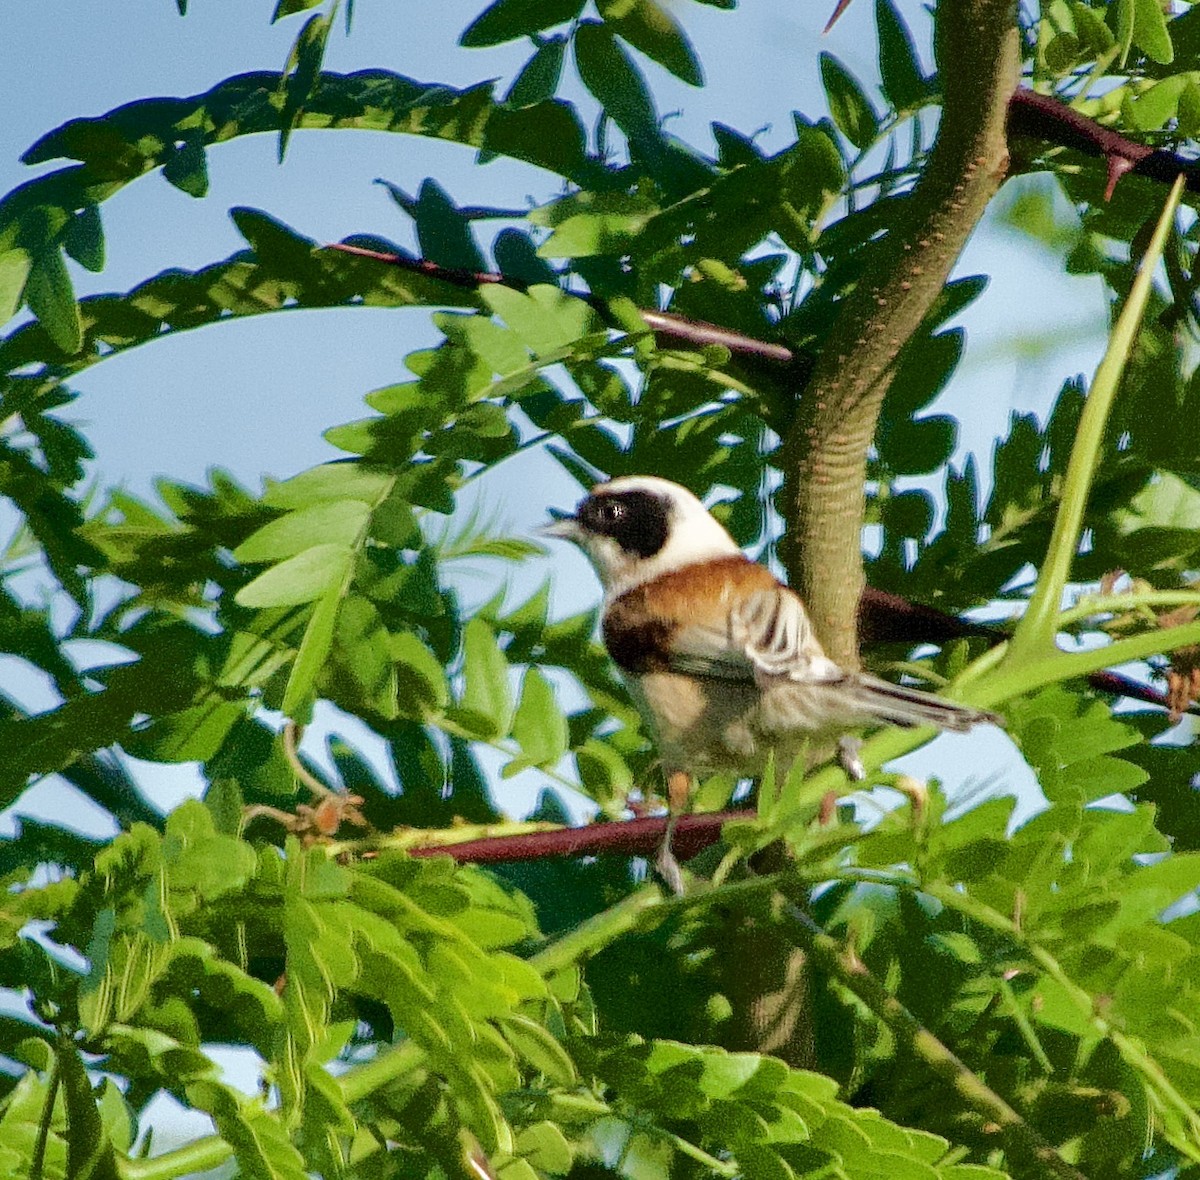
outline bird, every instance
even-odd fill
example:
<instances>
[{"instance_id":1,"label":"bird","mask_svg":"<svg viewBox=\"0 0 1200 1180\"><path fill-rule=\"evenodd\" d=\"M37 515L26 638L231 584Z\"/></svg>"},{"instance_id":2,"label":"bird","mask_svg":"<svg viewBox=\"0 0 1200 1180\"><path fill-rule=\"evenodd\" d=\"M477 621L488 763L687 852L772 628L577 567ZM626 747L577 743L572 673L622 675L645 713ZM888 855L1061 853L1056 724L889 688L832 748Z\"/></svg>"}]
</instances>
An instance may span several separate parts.
<instances>
[{"instance_id":1,"label":"bird","mask_svg":"<svg viewBox=\"0 0 1200 1180\"><path fill-rule=\"evenodd\" d=\"M601 634L609 656L619 668L648 727L667 781L668 829L658 861L659 871L678 893L683 879L669 847L673 820L685 810L695 777L727 771L743 779L761 777L769 761L784 775L797 759L835 746L850 778L864 777L854 732L875 725L928 726L962 733L981 723L1004 724L999 715L838 665L824 653L801 598L763 565L751 560L690 489L658 476L630 475L597 484L572 513L551 510L552 521L541 532L578 545L593 566L603 589Z\"/></svg>"}]
</instances>

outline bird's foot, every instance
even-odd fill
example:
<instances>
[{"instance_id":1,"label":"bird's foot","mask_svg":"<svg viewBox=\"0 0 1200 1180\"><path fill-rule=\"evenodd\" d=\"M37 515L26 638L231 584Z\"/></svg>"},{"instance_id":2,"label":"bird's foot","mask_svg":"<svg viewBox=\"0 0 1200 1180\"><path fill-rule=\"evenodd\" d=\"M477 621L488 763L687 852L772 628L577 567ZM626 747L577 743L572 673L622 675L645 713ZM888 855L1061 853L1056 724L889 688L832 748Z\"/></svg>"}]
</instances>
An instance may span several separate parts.
<instances>
[{"instance_id":1,"label":"bird's foot","mask_svg":"<svg viewBox=\"0 0 1200 1180\"><path fill-rule=\"evenodd\" d=\"M684 896L686 889L682 869L672 850L672 842L677 815L673 813L669 815L665 832L654 862L658 874L675 896Z\"/></svg>"},{"instance_id":2,"label":"bird's foot","mask_svg":"<svg viewBox=\"0 0 1200 1180\"><path fill-rule=\"evenodd\" d=\"M859 782L866 778L865 770L860 755L862 740L858 737L843 735L838 742L838 754L839 762L843 770L852 781Z\"/></svg>"},{"instance_id":3,"label":"bird's foot","mask_svg":"<svg viewBox=\"0 0 1200 1180\"><path fill-rule=\"evenodd\" d=\"M686 895L686 886L681 866L669 847L664 844L660 848L655 860L655 867L660 877L675 896L680 897Z\"/></svg>"}]
</instances>

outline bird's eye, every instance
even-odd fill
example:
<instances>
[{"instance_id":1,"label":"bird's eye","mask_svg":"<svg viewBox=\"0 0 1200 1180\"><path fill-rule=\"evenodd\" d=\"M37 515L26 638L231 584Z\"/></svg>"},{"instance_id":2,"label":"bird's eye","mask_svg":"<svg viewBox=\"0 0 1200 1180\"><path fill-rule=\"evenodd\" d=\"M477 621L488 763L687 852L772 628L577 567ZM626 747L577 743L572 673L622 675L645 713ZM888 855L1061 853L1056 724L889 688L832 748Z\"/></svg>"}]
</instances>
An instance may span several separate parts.
<instances>
[{"instance_id":1,"label":"bird's eye","mask_svg":"<svg viewBox=\"0 0 1200 1180\"><path fill-rule=\"evenodd\" d=\"M626 511L626 506L618 500L610 500L600 503L599 513L602 523L609 525L616 524L624 518Z\"/></svg>"}]
</instances>

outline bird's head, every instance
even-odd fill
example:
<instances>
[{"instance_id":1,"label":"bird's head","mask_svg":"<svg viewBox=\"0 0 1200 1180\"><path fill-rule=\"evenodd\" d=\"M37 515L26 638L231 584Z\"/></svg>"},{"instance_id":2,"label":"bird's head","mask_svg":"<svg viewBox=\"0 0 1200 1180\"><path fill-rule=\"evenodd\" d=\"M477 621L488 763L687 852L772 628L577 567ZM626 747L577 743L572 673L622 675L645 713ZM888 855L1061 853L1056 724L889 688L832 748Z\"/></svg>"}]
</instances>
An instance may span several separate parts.
<instances>
[{"instance_id":1,"label":"bird's head","mask_svg":"<svg viewBox=\"0 0 1200 1180\"><path fill-rule=\"evenodd\" d=\"M552 513L556 519L542 530L544 534L568 540L580 546L593 565L609 599L616 597L631 588L688 565L741 554L735 542L692 492L673 482L653 476L627 476L598 485L579 504L574 514Z\"/></svg>"}]
</instances>

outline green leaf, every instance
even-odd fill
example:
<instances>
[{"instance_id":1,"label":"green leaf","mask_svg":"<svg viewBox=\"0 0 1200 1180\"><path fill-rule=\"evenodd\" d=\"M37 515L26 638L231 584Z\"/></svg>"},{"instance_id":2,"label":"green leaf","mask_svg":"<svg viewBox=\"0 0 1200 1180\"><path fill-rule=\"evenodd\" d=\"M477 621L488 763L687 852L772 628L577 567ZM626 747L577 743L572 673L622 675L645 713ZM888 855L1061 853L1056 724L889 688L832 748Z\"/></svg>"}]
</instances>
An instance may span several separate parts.
<instances>
[{"instance_id":1,"label":"green leaf","mask_svg":"<svg viewBox=\"0 0 1200 1180\"><path fill-rule=\"evenodd\" d=\"M207 195L209 188L206 149L202 138L192 135L183 139L166 159L163 165L163 177L177 189L195 198L202 198Z\"/></svg>"},{"instance_id":2,"label":"green leaf","mask_svg":"<svg viewBox=\"0 0 1200 1180\"><path fill-rule=\"evenodd\" d=\"M435 180L427 179L422 184L413 214L422 256L445 267L477 273L486 270L485 261L474 240L468 219L464 218L446 192Z\"/></svg>"},{"instance_id":3,"label":"green leaf","mask_svg":"<svg viewBox=\"0 0 1200 1180\"><path fill-rule=\"evenodd\" d=\"M412 632L403 632L390 636L390 651L396 666L398 680L397 695L399 706L406 714L420 718L444 710L451 699L443 666L431 650Z\"/></svg>"},{"instance_id":4,"label":"green leaf","mask_svg":"<svg viewBox=\"0 0 1200 1180\"><path fill-rule=\"evenodd\" d=\"M574 1064L566 1051L547 1029L527 1017L514 1015L500 1017L498 1022L506 1038L521 1057L535 1069L557 1085L569 1087L576 1085L578 1077Z\"/></svg>"},{"instance_id":5,"label":"green leaf","mask_svg":"<svg viewBox=\"0 0 1200 1180\"><path fill-rule=\"evenodd\" d=\"M688 38L671 14L654 0L597 0L597 9L609 29L685 82L694 86L702 86L704 81L702 69Z\"/></svg>"},{"instance_id":6,"label":"green leaf","mask_svg":"<svg viewBox=\"0 0 1200 1180\"><path fill-rule=\"evenodd\" d=\"M378 503L391 489L395 481L394 475L357 462L340 462L324 464L308 470L280 483L268 484L262 499L264 505L277 508L298 509L329 500L359 500L371 504Z\"/></svg>"},{"instance_id":7,"label":"green leaf","mask_svg":"<svg viewBox=\"0 0 1200 1180\"><path fill-rule=\"evenodd\" d=\"M553 233L536 251L542 257L585 257L599 254L622 253L629 247L634 237L660 210L657 203L643 196L620 193L584 193L577 194L534 211L529 217L535 224L552 226Z\"/></svg>"},{"instance_id":8,"label":"green leaf","mask_svg":"<svg viewBox=\"0 0 1200 1180\"><path fill-rule=\"evenodd\" d=\"M879 66L884 94L897 111L910 111L922 105L928 97L928 87L921 70L911 32L892 0L876 0L875 13L879 44Z\"/></svg>"},{"instance_id":9,"label":"green leaf","mask_svg":"<svg viewBox=\"0 0 1200 1180\"><path fill-rule=\"evenodd\" d=\"M1076 34L1085 42L1091 54L1096 58L1110 51L1115 44L1115 38L1103 18L1103 13L1092 8L1081 0L1071 0L1071 12L1074 22Z\"/></svg>"},{"instance_id":10,"label":"green leaf","mask_svg":"<svg viewBox=\"0 0 1200 1180\"><path fill-rule=\"evenodd\" d=\"M570 1143L556 1124L546 1121L542 1121L523 1128L516 1138L516 1152L539 1171L560 1175L569 1173L573 1160L573 1153Z\"/></svg>"},{"instance_id":11,"label":"green leaf","mask_svg":"<svg viewBox=\"0 0 1200 1180\"><path fill-rule=\"evenodd\" d=\"M498 235L493 245L493 252L498 270L529 286L540 284L555 286L558 278L551 267L539 256L537 248L527 234L513 228L507 228Z\"/></svg>"},{"instance_id":12,"label":"green leaf","mask_svg":"<svg viewBox=\"0 0 1200 1180\"><path fill-rule=\"evenodd\" d=\"M339 610L345 593L344 576L350 567L347 558L342 577L335 577L319 600L309 619L297 655L290 672L280 707L285 714L303 723L308 722L316 678L324 668L331 648Z\"/></svg>"},{"instance_id":13,"label":"green leaf","mask_svg":"<svg viewBox=\"0 0 1200 1180\"><path fill-rule=\"evenodd\" d=\"M29 253L23 249L15 248L0 254L0 324L7 323L19 310L32 262Z\"/></svg>"},{"instance_id":14,"label":"green leaf","mask_svg":"<svg viewBox=\"0 0 1200 1180\"><path fill-rule=\"evenodd\" d=\"M474 618L465 626L463 643L465 687L461 701L461 707L472 715L487 722L486 737L497 737L508 733L512 712L512 702L507 662L490 627L482 619Z\"/></svg>"},{"instance_id":15,"label":"green leaf","mask_svg":"<svg viewBox=\"0 0 1200 1180\"><path fill-rule=\"evenodd\" d=\"M505 102L513 107L531 106L554 97L560 80L567 42L565 37L555 36L545 40L538 48L522 69L505 96ZM509 275L513 272L502 271Z\"/></svg>"},{"instance_id":16,"label":"green leaf","mask_svg":"<svg viewBox=\"0 0 1200 1180\"><path fill-rule=\"evenodd\" d=\"M354 558L354 550L343 544L322 543L312 547L267 570L237 592L235 597L240 606L256 608L296 605L313 601L344 579Z\"/></svg>"},{"instance_id":17,"label":"green leaf","mask_svg":"<svg viewBox=\"0 0 1200 1180\"><path fill-rule=\"evenodd\" d=\"M233 551L233 555L240 562L249 563L279 560L293 556L317 544L336 544L350 547L356 544L371 514L370 506L358 500L342 499L324 502L289 513L269 523L254 533Z\"/></svg>"},{"instance_id":18,"label":"green leaf","mask_svg":"<svg viewBox=\"0 0 1200 1180\"><path fill-rule=\"evenodd\" d=\"M937 470L950 458L957 441L958 420L948 415L931 415L915 419L902 419L885 433L881 432L879 440L879 458L892 472L909 475L927 474Z\"/></svg>"},{"instance_id":19,"label":"green leaf","mask_svg":"<svg viewBox=\"0 0 1200 1180\"><path fill-rule=\"evenodd\" d=\"M1116 14L1116 39L1120 49L1119 66L1124 67L1133 44L1136 4L1137 0L1117 0L1115 8Z\"/></svg>"},{"instance_id":20,"label":"green leaf","mask_svg":"<svg viewBox=\"0 0 1200 1180\"><path fill-rule=\"evenodd\" d=\"M1194 85L1185 74L1162 80L1141 93L1130 104L1133 122L1139 130L1148 131L1161 129L1171 119L1175 117L1182 96L1188 85Z\"/></svg>"},{"instance_id":21,"label":"green leaf","mask_svg":"<svg viewBox=\"0 0 1200 1180\"><path fill-rule=\"evenodd\" d=\"M86 1177L90 1180L118 1180L119 1175L112 1143L107 1136L85 1066L75 1046L61 1035L56 1047L58 1064L70 1132L68 1143L68 1175L72 1177Z\"/></svg>"},{"instance_id":22,"label":"green leaf","mask_svg":"<svg viewBox=\"0 0 1200 1180\"><path fill-rule=\"evenodd\" d=\"M656 112L650 92L640 72L606 26L594 21L583 21L577 29L573 43L577 67L584 85L623 132L632 140L657 140L659 136Z\"/></svg>"},{"instance_id":23,"label":"green leaf","mask_svg":"<svg viewBox=\"0 0 1200 1180\"><path fill-rule=\"evenodd\" d=\"M803 239L802 248L807 248L816 236L816 228L833 203L845 180L845 173L840 154L831 133L821 127L807 126L797 118L797 140L781 158L780 197L779 207L788 211ZM787 225L781 222L777 226L782 235Z\"/></svg>"},{"instance_id":24,"label":"green leaf","mask_svg":"<svg viewBox=\"0 0 1200 1180\"><path fill-rule=\"evenodd\" d=\"M582 784L590 796L603 806L616 801L623 801L633 787L634 778L629 766L619 752L606 742L590 737L585 743L574 751L578 770Z\"/></svg>"},{"instance_id":25,"label":"green leaf","mask_svg":"<svg viewBox=\"0 0 1200 1180\"><path fill-rule=\"evenodd\" d=\"M211 1114L219 1134L233 1147L240 1170L249 1180L308 1180L308 1172L303 1158L291 1142L278 1114L266 1111L257 1101L243 1098L227 1086L211 1081L197 1081L187 1087L187 1096L192 1105Z\"/></svg>"},{"instance_id":26,"label":"green leaf","mask_svg":"<svg viewBox=\"0 0 1200 1180\"><path fill-rule=\"evenodd\" d=\"M1132 41L1150 58L1161 65L1168 65L1173 61L1174 53L1164 9L1159 0L1133 0Z\"/></svg>"},{"instance_id":27,"label":"green leaf","mask_svg":"<svg viewBox=\"0 0 1200 1180\"><path fill-rule=\"evenodd\" d=\"M1168 472L1157 472L1143 488L1110 515L1109 520L1119 536L1128 538L1141 560L1148 565L1161 561L1176 564L1187 561L1200 544L1200 492L1183 479Z\"/></svg>"},{"instance_id":28,"label":"green leaf","mask_svg":"<svg viewBox=\"0 0 1200 1180\"><path fill-rule=\"evenodd\" d=\"M89 271L96 272L103 270L105 263L105 251L103 231L98 205L88 204L76 213L68 223L63 236L63 246L67 254Z\"/></svg>"},{"instance_id":29,"label":"green leaf","mask_svg":"<svg viewBox=\"0 0 1200 1180\"><path fill-rule=\"evenodd\" d=\"M299 126L306 104L317 88L332 22L332 10L328 15L318 14L311 17L302 28L290 51L283 78L283 104L277 157L283 162L291 132Z\"/></svg>"},{"instance_id":30,"label":"green leaf","mask_svg":"<svg viewBox=\"0 0 1200 1180\"><path fill-rule=\"evenodd\" d=\"M945 387L960 361L965 347L965 333L960 329L955 328L926 337L918 336L912 339L902 353L885 404L885 416L914 414L931 403Z\"/></svg>"},{"instance_id":31,"label":"green leaf","mask_svg":"<svg viewBox=\"0 0 1200 1180\"><path fill-rule=\"evenodd\" d=\"M530 36L543 30L575 19L583 9L584 0L495 0L461 35L459 44L465 47L483 47L499 44L525 36Z\"/></svg>"},{"instance_id":32,"label":"green leaf","mask_svg":"<svg viewBox=\"0 0 1200 1180\"><path fill-rule=\"evenodd\" d=\"M283 18L318 6L323 0L278 0L269 22L274 23Z\"/></svg>"},{"instance_id":33,"label":"green leaf","mask_svg":"<svg viewBox=\"0 0 1200 1180\"><path fill-rule=\"evenodd\" d=\"M334 648L339 675L354 686L361 695L359 707L389 719L397 715L396 691L397 679L391 648L391 638L374 603L358 595L349 595L344 599L337 621ZM351 702L343 701L343 708Z\"/></svg>"},{"instance_id":34,"label":"green leaf","mask_svg":"<svg viewBox=\"0 0 1200 1180\"><path fill-rule=\"evenodd\" d=\"M831 116L838 128L855 147L863 149L873 143L878 133L879 117L857 80L838 58L827 52L822 52L819 59L822 80Z\"/></svg>"},{"instance_id":35,"label":"green leaf","mask_svg":"<svg viewBox=\"0 0 1200 1180\"><path fill-rule=\"evenodd\" d=\"M1200 136L1200 86L1193 80L1189 79L1179 97L1177 113L1179 132L1188 138L1195 139Z\"/></svg>"},{"instance_id":36,"label":"green leaf","mask_svg":"<svg viewBox=\"0 0 1200 1180\"><path fill-rule=\"evenodd\" d=\"M507 324L522 342L537 356L549 354L575 343L581 338L597 330L599 323L596 314L587 303L552 286L536 285L524 293L499 285L483 288L482 295L489 308Z\"/></svg>"},{"instance_id":37,"label":"green leaf","mask_svg":"<svg viewBox=\"0 0 1200 1180\"><path fill-rule=\"evenodd\" d=\"M83 332L79 306L76 302L72 284L61 253L56 246L50 245L40 249L33 255L31 267L25 285L25 298L31 310L43 326L54 345L68 355L74 355L80 351L83 341Z\"/></svg>"},{"instance_id":38,"label":"green leaf","mask_svg":"<svg viewBox=\"0 0 1200 1180\"><path fill-rule=\"evenodd\" d=\"M521 757L504 770L507 776L527 766L553 767L568 750L569 740L566 720L558 706L553 689L543 675L535 668L530 668L526 674L519 705L512 723L512 735L520 747Z\"/></svg>"},{"instance_id":39,"label":"green leaf","mask_svg":"<svg viewBox=\"0 0 1200 1180\"><path fill-rule=\"evenodd\" d=\"M222 701L218 699L205 702L180 711L156 716L144 727L131 735L121 744L133 756L157 761L174 762L205 761L215 756L238 721L245 716L245 707L240 701Z\"/></svg>"}]
</instances>

